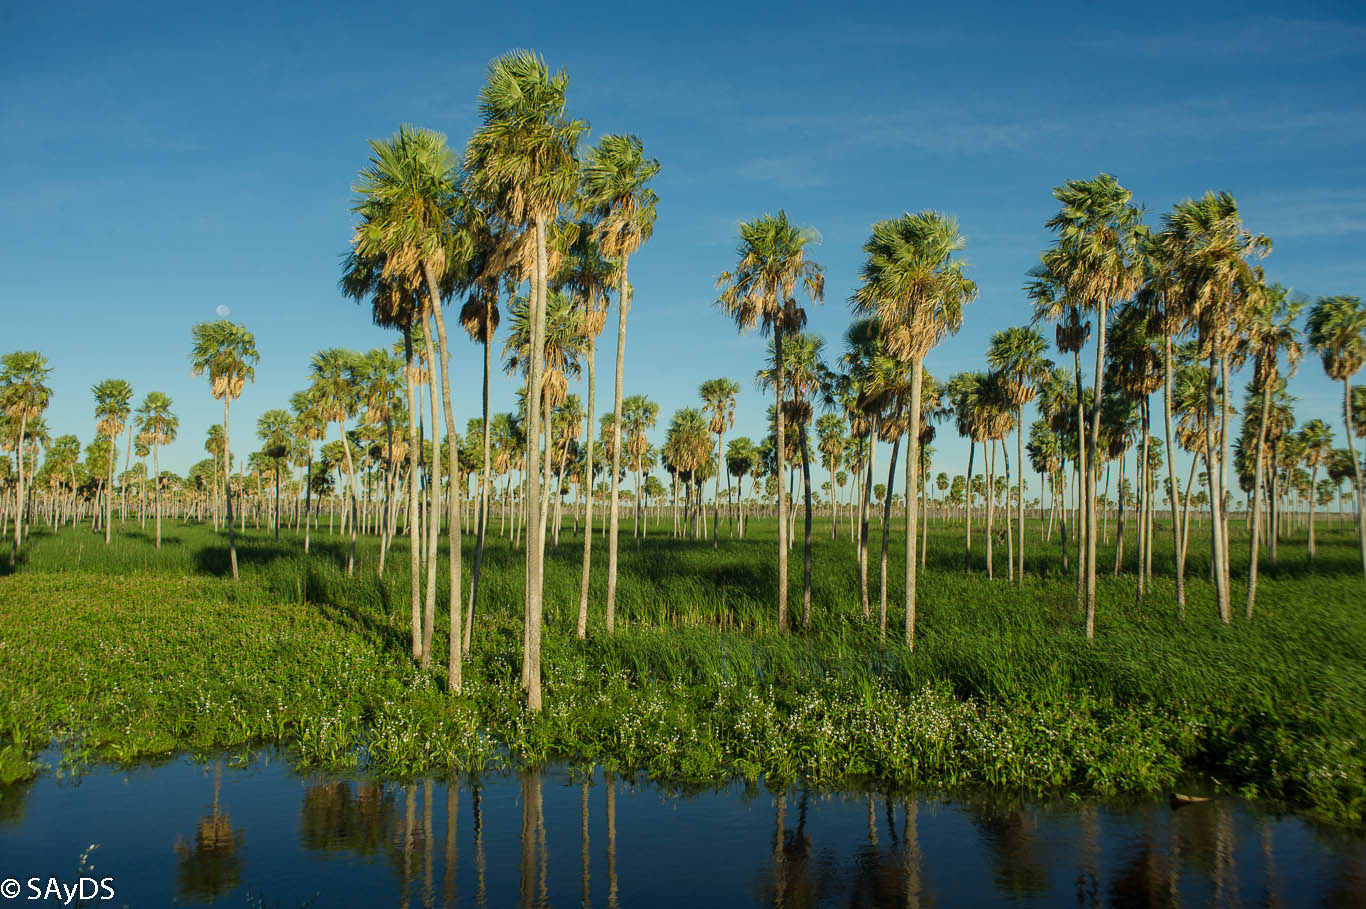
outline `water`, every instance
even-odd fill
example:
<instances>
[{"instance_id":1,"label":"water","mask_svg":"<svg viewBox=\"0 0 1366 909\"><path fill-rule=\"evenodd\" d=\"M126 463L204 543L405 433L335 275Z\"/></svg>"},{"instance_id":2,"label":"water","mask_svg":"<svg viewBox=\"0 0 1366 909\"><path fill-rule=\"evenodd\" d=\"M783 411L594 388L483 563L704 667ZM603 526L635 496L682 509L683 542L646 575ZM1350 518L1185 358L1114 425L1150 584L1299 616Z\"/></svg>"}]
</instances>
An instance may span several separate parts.
<instances>
[{"instance_id":1,"label":"water","mask_svg":"<svg viewBox=\"0 0 1366 909\"><path fill-rule=\"evenodd\" d=\"M240 767L228 758L201 764L185 759L129 770L96 768L73 783L48 774L26 785L0 790L0 878L15 878L29 897L28 878L70 885L107 878L115 898L86 905L365 906L703 906L754 905L829 906L1132 905L1366 905L1366 837L1261 814L1252 806L1226 798L1173 810L1166 801L1129 804L815 793L793 788L781 793L741 784L685 796L596 773L590 778L560 770L459 782L383 782L356 776L297 775L276 755L264 754Z\"/></svg>"}]
</instances>

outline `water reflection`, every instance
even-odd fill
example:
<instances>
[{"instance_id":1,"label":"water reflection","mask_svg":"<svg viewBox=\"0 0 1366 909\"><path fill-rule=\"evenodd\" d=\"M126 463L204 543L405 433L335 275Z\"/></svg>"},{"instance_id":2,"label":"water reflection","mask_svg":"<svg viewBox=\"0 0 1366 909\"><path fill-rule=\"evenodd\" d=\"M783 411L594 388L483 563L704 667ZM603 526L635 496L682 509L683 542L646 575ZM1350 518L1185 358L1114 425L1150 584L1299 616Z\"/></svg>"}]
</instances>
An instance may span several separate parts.
<instances>
[{"instance_id":1,"label":"water reflection","mask_svg":"<svg viewBox=\"0 0 1366 909\"><path fill-rule=\"evenodd\" d=\"M177 860L177 895L180 900L191 902L210 902L240 886L245 862L244 832L234 829L231 818L220 806L220 794L222 778L222 765L220 761L215 764L212 802L207 813L199 819L192 842L183 836L178 836L173 847Z\"/></svg>"},{"instance_id":2,"label":"water reflection","mask_svg":"<svg viewBox=\"0 0 1366 909\"><path fill-rule=\"evenodd\" d=\"M100 842L101 871L118 877L121 902L156 905L177 901L241 906L250 892L267 905L540 906L652 906L749 903L758 906L948 906L1015 902L1093 906L1361 904L1366 888L1366 842L1359 832L1326 833L1296 819L1267 816L1234 799L1218 799L1173 810L1166 804L1046 803L983 797L956 800L736 786L694 796L678 796L614 774L531 773L450 783L297 777L278 764L226 770L220 762L210 770L177 763L123 775L96 771L77 787L48 778L0 790L0 854L16 867L43 871L49 856L76 856L92 842ZM173 844L174 870L165 865L166 843ZM136 851L138 842L159 844L145 856Z\"/></svg>"}]
</instances>

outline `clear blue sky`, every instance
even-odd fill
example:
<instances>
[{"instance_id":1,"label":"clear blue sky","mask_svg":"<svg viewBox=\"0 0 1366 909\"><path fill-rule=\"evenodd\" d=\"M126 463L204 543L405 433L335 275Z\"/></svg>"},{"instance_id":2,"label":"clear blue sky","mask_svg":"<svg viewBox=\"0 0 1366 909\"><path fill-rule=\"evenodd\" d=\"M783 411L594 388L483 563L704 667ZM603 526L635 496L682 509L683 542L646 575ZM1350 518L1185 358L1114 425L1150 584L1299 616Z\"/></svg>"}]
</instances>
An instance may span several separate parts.
<instances>
[{"instance_id":1,"label":"clear blue sky","mask_svg":"<svg viewBox=\"0 0 1366 909\"><path fill-rule=\"evenodd\" d=\"M161 463L179 472L202 457L206 427L222 417L205 381L189 377L190 327L225 306L256 335L261 357L256 380L233 407L234 449L240 457L254 446L254 419L305 385L309 355L328 346L364 349L393 341L335 287L349 236L351 187L372 138L389 136L403 121L444 131L458 148L476 125L476 96L488 61L511 48L530 47L570 74L569 112L590 122L594 133L634 131L661 163L657 233L632 262L636 299L627 331L626 390L661 402L661 428L675 408L693 405L702 380L725 375L742 384L736 432L759 437L766 400L752 383L764 348L758 335L740 336L713 304L715 276L735 262L735 222L782 208L823 235L814 257L827 267L827 301L809 319L836 355L870 223L909 210L935 208L958 216L981 296L967 311L963 331L934 352L926 365L938 376L981 366L990 332L1030 317L1020 285L1050 238L1041 225L1057 209L1050 190L1065 179L1114 172L1156 220L1173 202L1217 188L1234 193L1249 227L1273 238L1268 276L1306 294L1366 294L1366 15L1361 3L1310 4L1291 14L1284 3L821 4L515 4L256 4L0 3L0 153L8 189L0 197L0 350L41 349L53 366L50 430L93 437L91 385L110 376L174 397L182 434ZM1291 385L1300 421L1318 415L1340 424L1340 393L1311 358ZM455 368L459 422L478 413L480 350L458 340ZM967 450L945 427L933 469L962 473ZM610 409L613 331L601 343L599 412ZM512 409L511 382L496 380L494 408Z\"/></svg>"}]
</instances>

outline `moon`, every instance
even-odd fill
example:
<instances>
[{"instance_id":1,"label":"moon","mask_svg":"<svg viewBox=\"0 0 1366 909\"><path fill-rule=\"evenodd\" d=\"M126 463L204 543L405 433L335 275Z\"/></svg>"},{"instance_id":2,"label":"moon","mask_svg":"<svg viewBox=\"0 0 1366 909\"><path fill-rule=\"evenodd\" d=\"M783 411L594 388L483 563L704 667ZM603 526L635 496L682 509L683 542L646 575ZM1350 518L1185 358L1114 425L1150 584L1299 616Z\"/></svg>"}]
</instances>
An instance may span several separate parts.
<instances>
[{"instance_id":1,"label":"moon","mask_svg":"<svg viewBox=\"0 0 1366 909\"><path fill-rule=\"evenodd\" d=\"M228 306L223 304L221 304L216 307L216 314L221 317L226 317L230 315L230 310Z\"/></svg>"}]
</instances>

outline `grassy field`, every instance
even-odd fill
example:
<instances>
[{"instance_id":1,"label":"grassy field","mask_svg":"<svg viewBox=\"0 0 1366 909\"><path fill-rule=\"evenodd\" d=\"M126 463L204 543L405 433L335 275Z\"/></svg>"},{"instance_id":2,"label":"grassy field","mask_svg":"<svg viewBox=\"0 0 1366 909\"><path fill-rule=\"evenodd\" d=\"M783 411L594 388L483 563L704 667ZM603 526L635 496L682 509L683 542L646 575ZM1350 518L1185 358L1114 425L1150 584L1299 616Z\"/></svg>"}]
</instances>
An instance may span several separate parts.
<instances>
[{"instance_id":1,"label":"grassy field","mask_svg":"<svg viewBox=\"0 0 1366 909\"><path fill-rule=\"evenodd\" d=\"M547 559L544 713L527 715L519 698L521 554L493 536L462 698L447 695L442 671L423 672L409 659L407 544L399 541L384 578L376 578L377 544L363 540L356 578L346 579L343 540L316 531L310 557L290 531L275 545L264 529L239 536L240 584L228 579L225 540L207 527L168 522L160 552L132 521L109 548L86 530L34 531L17 570L0 582L0 779L32 776L38 751L55 741L71 766L98 759L130 762L184 750L203 753L267 743L285 745L301 766L364 767L388 776L472 771L507 762L590 761L681 785L703 785L740 776L883 788L992 786L1078 795L1159 792L1177 785L1240 792L1340 823L1360 824L1366 804L1366 589L1349 532L1320 527L1318 560L1308 563L1301 539L1283 541L1278 565L1264 564L1256 620L1224 627L1215 616L1201 529L1193 527L1187 614L1179 615L1172 593L1169 551L1158 533L1156 590L1138 608L1133 577L1100 578L1096 641L1085 641L1072 576L1061 573L1057 541L1044 550L1032 524L1023 585L986 579L979 535L974 574L964 574L961 527L932 525L914 655L900 646L900 586L891 583L887 644L861 617L853 546L817 522L812 630L781 635L775 626L775 525L758 522L747 540L693 544L656 530L636 547L627 521L622 546L618 635L608 639L600 628L607 546L595 543L594 607L588 642L574 639L582 542L567 531ZM1240 617L1247 546L1234 528L1235 613ZM792 606L800 616L801 543L791 560ZM878 530L874 524L871 579L876 613ZM437 619L437 664L445 659L444 611ZM902 574L894 537L890 577ZM1113 566L1113 535L1099 564Z\"/></svg>"}]
</instances>

